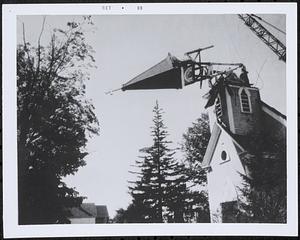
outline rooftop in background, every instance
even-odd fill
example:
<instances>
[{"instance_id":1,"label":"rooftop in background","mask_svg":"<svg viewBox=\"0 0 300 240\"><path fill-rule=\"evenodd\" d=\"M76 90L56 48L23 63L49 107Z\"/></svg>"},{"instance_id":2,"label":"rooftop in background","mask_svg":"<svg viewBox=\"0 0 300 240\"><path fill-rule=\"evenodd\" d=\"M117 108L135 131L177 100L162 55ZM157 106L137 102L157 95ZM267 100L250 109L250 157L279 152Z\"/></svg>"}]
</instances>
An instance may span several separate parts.
<instances>
[{"instance_id":1,"label":"rooftop in background","mask_svg":"<svg viewBox=\"0 0 300 240\"><path fill-rule=\"evenodd\" d=\"M93 203L82 203L81 206L72 208L71 207L70 214L69 218L71 222L73 221L77 223L86 223L88 222L83 222L83 219L88 219L92 220L88 223L107 223L109 219L108 211L106 205L96 205ZM76 219L76 221L73 220Z\"/></svg>"}]
</instances>

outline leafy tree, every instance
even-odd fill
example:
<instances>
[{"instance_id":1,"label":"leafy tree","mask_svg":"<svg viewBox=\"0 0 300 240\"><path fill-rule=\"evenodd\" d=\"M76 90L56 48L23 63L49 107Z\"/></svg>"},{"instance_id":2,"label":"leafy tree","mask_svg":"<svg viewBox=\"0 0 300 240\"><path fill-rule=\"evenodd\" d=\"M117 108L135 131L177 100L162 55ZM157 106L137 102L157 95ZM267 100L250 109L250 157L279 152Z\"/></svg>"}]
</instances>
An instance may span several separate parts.
<instances>
[{"instance_id":1,"label":"leafy tree","mask_svg":"<svg viewBox=\"0 0 300 240\"><path fill-rule=\"evenodd\" d=\"M182 151L184 152L185 174L187 178L187 184L190 190L190 199L186 214L190 216L190 220L194 222L195 218L197 222L210 222L209 213L208 196L206 190L193 190L201 187L204 189L207 183L206 175L205 171L201 168L201 164L203 160L210 137L209 124L208 114L202 114L191 127L188 128L186 133L183 136L183 142L181 145Z\"/></svg>"},{"instance_id":2,"label":"leafy tree","mask_svg":"<svg viewBox=\"0 0 300 240\"><path fill-rule=\"evenodd\" d=\"M190 179L197 184L201 184L206 183L206 175L201 166L206 150L210 137L209 123L208 114L202 114L200 118L197 119L195 123L192 123L192 126L188 128L186 133L183 136L183 142L181 145L182 150L185 155L185 162L187 169L187 173Z\"/></svg>"},{"instance_id":3,"label":"leafy tree","mask_svg":"<svg viewBox=\"0 0 300 240\"><path fill-rule=\"evenodd\" d=\"M98 133L99 129L93 106L85 97L85 82L89 79L88 68L93 66L94 61L92 48L85 41L83 26L87 24L92 24L90 17L84 17L83 23L69 22L66 29L53 29L50 43L45 47L40 44L41 37L44 29L45 17L37 46L32 46L25 40L25 28L23 23L23 43L17 46L17 83L18 91L17 95L18 159L19 219L19 224L37 224L66 222L67 209L80 204L83 198L72 188L66 186L62 178L70 174L74 174L80 167L85 165L84 157L88 154L85 150L88 136Z\"/></svg>"},{"instance_id":4,"label":"leafy tree","mask_svg":"<svg viewBox=\"0 0 300 240\"><path fill-rule=\"evenodd\" d=\"M113 223L125 223L126 221L126 219L125 214L126 210L122 208L119 208L116 212L116 214L113 219Z\"/></svg>"},{"instance_id":5,"label":"leafy tree","mask_svg":"<svg viewBox=\"0 0 300 240\"><path fill-rule=\"evenodd\" d=\"M147 222L145 219L146 216L144 210L145 212L145 208L141 203L137 203L135 200L135 202L130 204L126 209L121 208L117 210L117 213L113 220L113 222L118 223L143 223Z\"/></svg>"},{"instance_id":6,"label":"leafy tree","mask_svg":"<svg viewBox=\"0 0 300 240\"><path fill-rule=\"evenodd\" d=\"M246 174L242 175L244 180L244 185L241 191L240 221L243 222L266 223L286 223L287 200L286 183L287 185L286 166L286 147L285 142L265 134L260 134L251 137L249 144L249 153L243 156L243 161L246 165Z\"/></svg>"},{"instance_id":7,"label":"leafy tree","mask_svg":"<svg viewBox=\"0 0 300 240\"><path fill-rule=\"evenodd\" d=\"M181 172L181 167L172 156L176 153L167 146L172 142L166 140L168 134L162 118L162 110L157 104L157 101L153 111L154 115L153 121L154 125L152 128L151 134L153 138L153 145L140 150L140 152L144 154L141 158L141 160L136 161L136 166L141 171L137 172L131 172L138 175L138 180L129 188L133 201L132 205L130 206L138 216L136 220L138 222L183 222L183 214L184 194L186 191L184 177ZM131 209L127 209L128 213Z\"/></svg>"}]
</instances>

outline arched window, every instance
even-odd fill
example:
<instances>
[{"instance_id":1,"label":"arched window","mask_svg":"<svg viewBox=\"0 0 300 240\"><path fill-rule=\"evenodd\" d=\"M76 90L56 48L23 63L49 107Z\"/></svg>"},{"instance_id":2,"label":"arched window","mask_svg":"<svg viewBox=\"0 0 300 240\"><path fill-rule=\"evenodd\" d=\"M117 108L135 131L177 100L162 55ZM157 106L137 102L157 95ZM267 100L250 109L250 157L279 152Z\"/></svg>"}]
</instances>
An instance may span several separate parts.
<instances>
[{"instance_id":1,"label":"arched window","mask_svg":"<svg viewBox=\"0 0 300 240\"><path fill-rule=\"evenodd\" d=\"M251 113L252 111L251 107L250 94L248 90L244 88L241 88L239 91L240 101L241 107L241 111L245 113Z\"/></svg>"}]
</instances>

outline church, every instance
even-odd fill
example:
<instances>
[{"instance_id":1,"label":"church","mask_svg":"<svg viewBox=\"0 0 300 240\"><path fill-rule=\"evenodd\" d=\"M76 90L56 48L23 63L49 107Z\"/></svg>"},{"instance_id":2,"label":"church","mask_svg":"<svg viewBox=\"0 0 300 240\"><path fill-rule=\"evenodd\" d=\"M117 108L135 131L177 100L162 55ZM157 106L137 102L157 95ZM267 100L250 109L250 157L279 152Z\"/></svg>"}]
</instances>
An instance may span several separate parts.
<instances>
[{"instance_id":1,"label":"church","mask_svg":"<svg viewBox=\"0 0 300 240\"><path fill-rule=\"evenodd\" d=\"M121 90L167 89L179 89L196 82L200 82L200 89L203 80L208 80L210 90L204 97L208 99L204 108L208 108L211 135L201 166L207 173L209 209L211 222L228 223L243 222L240 217L241 190L244 185L243 176L251 177L251 173L247 164L250 158L256 157L255 149L261 146L260 158L264 160L270 160L267 164L271 164L277 153L276 146L286 149L286 116L262 101L259 90L250 83L246 67L242 64L210 63L201 63L200 52L204 49L198 49L186 54L197 53L196 57L181 61L170 54L160 62L123 85ZM236 68L223 71L213 71L213 65L234 66ZM240 75L236 75L236 69L240 69ZM215 79L213 84L211 79Z\"/></svg>"},{"instance_id":2,"label":"church","mask_svg":"<svg viewBox=\"0 0 300 240\"><path fill-rule=\"evenodd\" d=\"M202 167L207 171L208 190L208 194L211 222L239 222L238 216L239 200L241 194L240 190L243 186L243 180L242 175L251 176L244 157L252 154L252 150L256 143L256 138L265 139L262 141L278 141L285 146L286 142L286 117L282 114L262 101L260 97L259 89L252 86L249 82L246 70L244 68L239 78L232 72L226 76L219 79L218 83L209 91L209 99L206 107L211 107L209 112L211 136L202 163ZM265 149L264 153L266 158L272 155L272 150Z\"/></svg>"}]
</instances>

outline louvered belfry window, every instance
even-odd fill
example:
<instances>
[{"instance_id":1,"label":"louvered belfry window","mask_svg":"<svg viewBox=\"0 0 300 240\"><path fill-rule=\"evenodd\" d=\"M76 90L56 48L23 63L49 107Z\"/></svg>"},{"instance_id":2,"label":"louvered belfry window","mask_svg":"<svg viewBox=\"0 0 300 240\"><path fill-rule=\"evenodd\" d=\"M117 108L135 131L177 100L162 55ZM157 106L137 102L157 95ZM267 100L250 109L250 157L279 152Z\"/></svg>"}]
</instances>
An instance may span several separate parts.
<instances>
[{"instance_id":1,"label":"louvered belfry window","mask_svg":"<svg viewBox=\"0 0 300 240\"><path fill-rule=\"evenodd\" d=\"M249 113L251 112L250 103L248 95L244 89L241 92L240 96L241 100L241 106L242 112Z\"/></svg>"},{"instance_id":2,"label":"louvered belfry window","mask_svg":"<svg viewBox=\"0 0 300 240\"><path fill-rule=\"evenodd\" d=\"M219 95L216 99L215 107L216 115L218 119L222 116L222 109L221 104L220 97Z\"/></svg>"}]
</instances>

